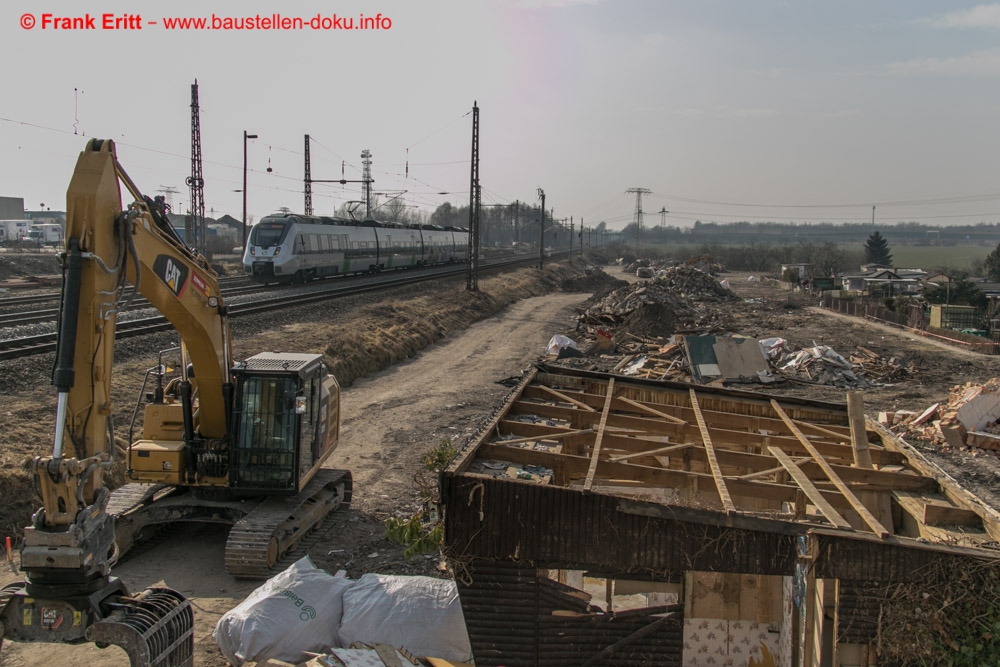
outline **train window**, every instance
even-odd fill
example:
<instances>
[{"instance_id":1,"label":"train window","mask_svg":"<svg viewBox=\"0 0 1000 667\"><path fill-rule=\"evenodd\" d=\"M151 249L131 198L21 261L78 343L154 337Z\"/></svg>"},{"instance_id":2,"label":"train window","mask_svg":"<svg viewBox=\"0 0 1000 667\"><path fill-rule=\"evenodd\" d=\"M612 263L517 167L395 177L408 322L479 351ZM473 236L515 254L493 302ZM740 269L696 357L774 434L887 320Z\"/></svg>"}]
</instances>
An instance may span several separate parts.
<instances>
[{"instance_id":1,"label":"train window","mask_svg":"<svg viewBox=\"0 0 1000 667\"><path fill-rule=\"evenodd\" d=\"M270 247L278 244L282 242L286 228L284 224L262 223L254 227L250 243L257 246Z\"/></svg>"}]
</instances>

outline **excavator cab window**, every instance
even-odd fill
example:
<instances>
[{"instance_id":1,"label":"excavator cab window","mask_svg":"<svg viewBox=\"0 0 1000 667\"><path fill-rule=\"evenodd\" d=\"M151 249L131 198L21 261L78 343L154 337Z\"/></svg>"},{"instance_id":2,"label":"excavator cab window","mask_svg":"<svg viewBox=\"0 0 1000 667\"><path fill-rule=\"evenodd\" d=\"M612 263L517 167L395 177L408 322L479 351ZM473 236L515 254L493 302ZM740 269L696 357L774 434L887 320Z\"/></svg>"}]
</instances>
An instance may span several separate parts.
<instances>
[{"instance_id":1,"label":"excavator cab window","mask_svg":"<svg viewBox=\"0 0 1000 667\"><path fill-rule=\"evenodd\" d=\"M298 427L299 418L296 408L299 393L297 378L292 377L247 375L243 377L235 408L235 418L237 429L233 464L231 471L233 488L243 490L295 491L297 487Z\"/></svg>"}]
</instances>

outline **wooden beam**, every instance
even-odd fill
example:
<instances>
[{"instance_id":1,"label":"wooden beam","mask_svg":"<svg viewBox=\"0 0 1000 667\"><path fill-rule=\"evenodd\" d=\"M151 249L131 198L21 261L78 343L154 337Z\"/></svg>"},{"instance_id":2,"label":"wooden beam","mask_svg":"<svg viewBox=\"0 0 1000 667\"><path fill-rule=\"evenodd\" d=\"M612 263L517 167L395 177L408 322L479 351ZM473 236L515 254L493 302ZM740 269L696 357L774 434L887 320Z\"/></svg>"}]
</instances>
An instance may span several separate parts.
<instances>
[{"instance_id":1,"label":"wooden beam","mask_svg":"<svg viewBox=\"0 0 1000 667\"><path fill-rule=\"evenodd\" d=\"M816 449L788 416L775 399L771 399L772 407L800 442L809 452L819 465L830 480L869 526L875 534L883 538L891 534L855 495L837 474L823 456Z\"/></svg>"},{"instance_id":2,"label":"wooden beam","mask_svg":"<svg viewBox=\"0 0 1000 667\"><path fill-rule=\"evenodd\" d=\"M445 470L449 473L456 474L466 472L471 464L476 458L476 447L470 447L466 449L465 453L457 457ZM500 422L506 418L507 414L506 410L499 410L490 420L487 426L482 432L487 434L495 432ZM521 385L521 393L517 395L516 400L521 398L526 387L536 380L538 376L538 367L532 367L524 384ZM508 406L514 403L508 400Z\"/></svg>"},{"instance_id":3,"label":"wooden beam","mask_svg":"<svg viewBox=\"0 0 1000 667\"><path fill-rule=\"evenodd\" d=\"M766 450L765 445L777 444L785 451L791 454L798 452L807 453L793 436L772 434L765 436L758 433L712 426L713 442L717 445L750 446ZM694 440L699 432L693 425L685 426L645 417L613 414L609 417L608 426L624 428L634 431L668 436L680 442ZM575 408L522 401L516 401L506 416L511 417L520 414L528 414L569 421L593 418L593 414L584 412ZM812 442L813 446L825 456L840 459L853 464L854 456L846 435L843 439L845 445L828 442ZM875 448L870 450L874 463L879 465L896 464L905 462L905 457L897 451ZM714 420L721 413L713 413Z\"/></svg>"},{"instance_id":4,"label":"wooden beam","mask_svg":"<svg viewBox=\"0 0 1000 667\"><path fill-rule=\"evenodd\" d=\"M549 387L542 385L537 385L543 392L555 397L561 401L574 405L588 412L597 412L594 408L563 393Z\"/></svg>"},{"instance_id":5,"label":"wooden beam","mask_svg":"<svg viewBox=\"0 0 1000 667\"><path fill-rule=\"evenodd\" d=\"M912 446L896 436L875 420L867 419L867 427L879 434L885 447L905 455L910 466L923 474L934 478L948 498L957 505L975 512L982 518L984 527L993 539L1000 541L1000 513L963 487L953 478L936 465L927 459Z\"/></svg>"},{"instance_id":6,"label":"wooden beam","mask_svg":"<svg viewBox=\"0 0 1000 667\"><path fill-rule=\"evenodd\" d=\"M591 455L591 461L584 485L584 489L589 491L592 487L598 464L603 437L613 399L615 378L611 377L608 382L605 402Z\"/></svg>"},{"instance_id":7,"label":"wooden beam","mask_svg":"<svg viewBox=\"0 0 1000 667\"><path fill-rule=\"evenodd\" d=\"M923 523L929 526L949 526L953 525L964 526L972 526L982 528L983 523L979 515L972 511L962 508L928 503L924 506Z\"/></svg>"},{"instance_id":8,"label":"wooden beam","mask_svg":"<svg viewBox=\"0 0 1000 667\"><path fill-rule=\"evenodd\" d=\"M674 423L687 426L688 422L680 418L673 415L656 410L648 406L633 400L621 397L617 399L617 400L648 414L660 417Z\"/></svg>"},{"instance_id":9,"label":"wooden beam","mask_svg":"<svg viewBox=\"0 0 1000 667\"><path fill-rule=\"evenodd\" d=\"M624 480L635 480L650 488L684 489L695 479L699 488L708 491L715 491L714 479L708 474L603 460L598 467L598 471L603 479ZM484 443L477 448L477 453L480 458L553 468L556 472L556 479L576 477L580 479L584 478L591 464L591 458L583 456L540 451L518 447L508 447L495 443ZM731 478L727 482L727 487L736 496L791 502L800 491L796 486ZM835 507L845 510L851 509L850 505L839 492L819 490L824 498Z\"/></svg>"},{"instance_id":10,"label":"wooden beam","mask_svg":"<svg viewBox=\"0 0 1000 667\"><path fill-rule=\"evenodd\" d=\"M782 466L811 501L834 526L845 529L853 529L850 525L833 507L823 496L819 490L791 458L779 448L773 446L768 449L774 457L778 459Z\"/></svg>"},{"instance_id":11,"label":"wooden beam","mask_svg":"<svg viewBox=\"0 0 1000 667\"><path fill-rule=\"evenodd\" d=\"M855 466L859 468L872 469L873 467L871 455L869 450L865 420L863 397L861 391L847 391L847 402L851 434L851 441L854 452Z\"/></svg>"},{"instance_id":12,"label":"wooden beam","mask_svg":"<svg viewBox=\"0 0 1000 667\"><path fill-rule=\"evenodd\" d=\"M514 439L505 439L497 440L496 444L510 445L530 443L545 440L561 440L573 436L589 434L594 432L592 428L578 430L563 430L559 432Z\"/></svg>"},{"instance_id":13,"label":"wooden beam","mask_svg":"<svg viewBox=\"0 0 1000 667\"><path fill-rule=\"evenodd\" d=\"M609 457L608 460L612 462L626 461L630 459L649 456L662 455L677 451L682 451L696 446L691 443L681 443L662 447L662 448Z\"/></svg>"},{"instance_id":14,"label":"wooden beam","mask_svg":"<svg viewBox=\"0 0 1000 667\"><path fill-rule=\"evenodd\" d=\"M829 428L816 424L800 420L795 420L795 423L801 428L810 430L830 437L839 441L846 441L849 437L849 433L835 431Z\"/></svg>"},{"instance_id":15,"label":"wooden beam","mask_svg":"<svg viewBox=\"0 0 1000 667\"><path fill-rule=\"evenodd\" d=\"M729 493L713 446L710 433L699 406L696 391L692 388L689 392L692 407L700 430L708 461L721 500L726 513L736 512L736 508Z\"/></svg>"},{"instance_id":16,"label":"wooden beam","mask_svg":"<svg viewBox=\"0 0 1000 667\"><path fill-rule=\"evenodd\" d=\"M737 479L746 480L752 480L772 475L785 469L783 466L777 466L779 467L769 468L753 472L748 474L740 475Z\"/></svg>"}]
</instances>

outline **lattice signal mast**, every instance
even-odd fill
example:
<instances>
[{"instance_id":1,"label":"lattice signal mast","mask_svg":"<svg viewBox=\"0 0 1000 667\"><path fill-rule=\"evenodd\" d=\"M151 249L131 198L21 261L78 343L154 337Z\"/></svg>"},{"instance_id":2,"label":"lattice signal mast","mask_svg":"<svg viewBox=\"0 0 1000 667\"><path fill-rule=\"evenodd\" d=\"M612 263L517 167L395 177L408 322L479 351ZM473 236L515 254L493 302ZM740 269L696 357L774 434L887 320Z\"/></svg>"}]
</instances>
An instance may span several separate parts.
<instances>
[{"instance_id":1,"label":"lattice signal mast","mask_svg":"<svg viewBox=\"0 0 1000 667\"><path fill-rule=\"evenodd\" d=\"M304 214L308 216L313 215L312 192L311 166L310 151L310 135L306 134L304 140Z\"/></svg>"},{"instance_id":2,"label":"lattice signal mast","mask_svg":"<svg viewBox=\"0 0 1000 667\"><path fill-rule=\"evenodd\" d=\"M480 223L481 189L479 181L479 107L474 100L473 113L471 159L470 190L469 245L469 270L467 282L467 289L471 291L478 291L479 254L480 246Z\"/></svg>"},{"instance_id":3,"label":"lattice signal mast","mask_svg":"<svg viewBox=\"0 0 1000 667\"><path fill-rule=\"evenodd\" d=\"M636 258L638 258L639 249L639 245L642 229L643 221L642 198L642 194L649 194L653 191L645 188L630 188L626 190L626 194L636 194L636 207L634 219L636 227L635 233L636 237Z\"/></svg>"},{"instance_id":4,"label":"lattice signal mast","mask_svg":"<svg viewBox=\"0 0 1000 667\"><path fill-rule=\"evenodd\" d=\"M185 237L187 245L196 247L200 253L207 256L208 252L206 240L204 192L204 185L202 165L202 154L200 124L200 114L198 84L196 79L191 88L191 176L186 180L190 190L190 216L186 217L185 232Z\"/></svg>"},{"instance_id":5,"label":"lattice signal mast","mask_svg":"<svg viewBox=\"0 0 1000 667\"><path fill-rule=\"evenodd\" d=\"M369 149L364 149L361 154L363 169L363 181L365 190L366 220L371 219L371 183L373 182L371 178L371 153Z\"/></svg>"}]
</instances>

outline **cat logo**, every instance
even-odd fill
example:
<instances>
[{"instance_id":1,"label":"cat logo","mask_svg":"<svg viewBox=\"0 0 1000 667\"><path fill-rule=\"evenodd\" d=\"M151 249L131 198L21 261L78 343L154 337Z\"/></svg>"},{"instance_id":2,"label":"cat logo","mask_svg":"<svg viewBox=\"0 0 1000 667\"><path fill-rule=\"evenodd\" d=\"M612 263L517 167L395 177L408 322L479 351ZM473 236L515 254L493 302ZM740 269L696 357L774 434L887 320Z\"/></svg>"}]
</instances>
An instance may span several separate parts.
<instances>
[{"instance_id":1,"label":"cat logo","mask_svg":"<svg viewBox=\"0 0 1000 667\"><path fill-rule=\"evenodd\" d=\"M153 269L156 274L171 290L178 298L182 293L186 285L188 271L187 267L179 263L174 259L167 255L159 255L154 262Z\"/></svg>"}]
</instances>

